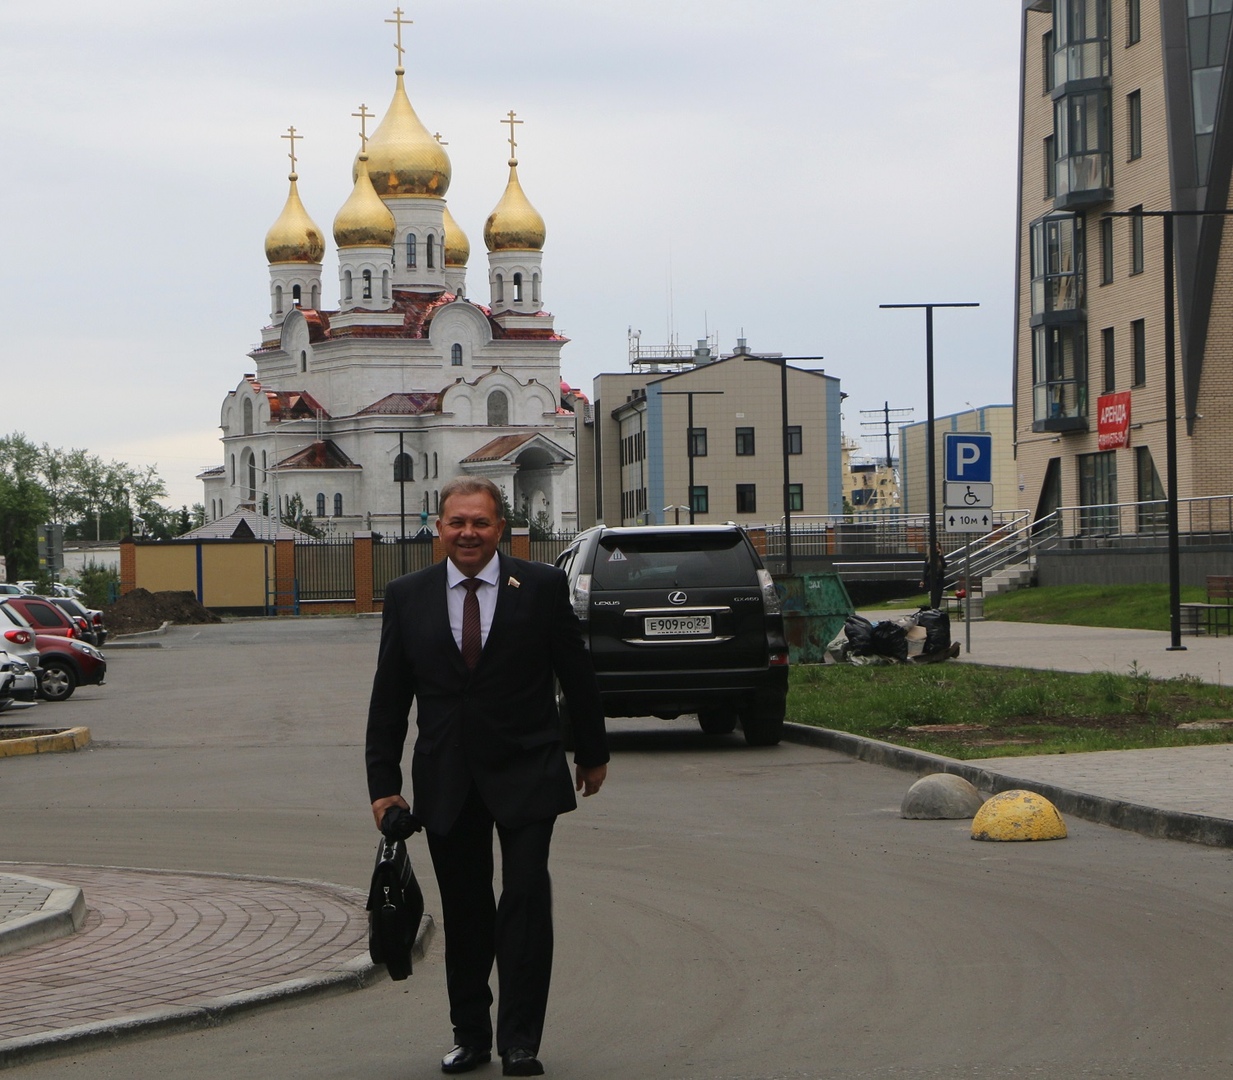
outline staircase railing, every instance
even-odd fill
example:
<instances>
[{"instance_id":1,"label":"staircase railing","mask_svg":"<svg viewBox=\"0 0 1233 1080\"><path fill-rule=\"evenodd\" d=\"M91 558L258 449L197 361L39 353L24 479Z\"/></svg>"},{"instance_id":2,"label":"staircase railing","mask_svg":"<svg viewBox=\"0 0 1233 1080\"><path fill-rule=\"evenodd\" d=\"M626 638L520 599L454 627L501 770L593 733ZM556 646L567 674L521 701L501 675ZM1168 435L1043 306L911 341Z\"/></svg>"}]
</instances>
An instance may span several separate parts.
<instances>
[{"instance_id":1,"label":"staircase railing","mask_svg":"<svg viewBox=\"0 0 1233 1080\"><path fill-rule=\"evenodd\" d=\"M1034 570L1036 554L1043 549L1056 546L1059 534L1059 515L1055 512L1033 522L1030 515L1025 513L999 526L993 531L953 551L949 557L945 587L951 588L964 580L979 580L991 576L1009 565L1025 565Z\"/></svg>"}]
</instances>

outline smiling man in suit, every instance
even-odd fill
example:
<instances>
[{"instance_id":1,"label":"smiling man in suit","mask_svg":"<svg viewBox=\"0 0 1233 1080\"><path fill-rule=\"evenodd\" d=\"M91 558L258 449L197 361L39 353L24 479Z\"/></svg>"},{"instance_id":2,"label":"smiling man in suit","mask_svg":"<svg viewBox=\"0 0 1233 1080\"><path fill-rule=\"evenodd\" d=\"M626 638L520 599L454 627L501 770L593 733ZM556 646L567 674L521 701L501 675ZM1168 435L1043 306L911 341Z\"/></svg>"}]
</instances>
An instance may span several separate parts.
<instances>
[{"instance_id":1,"label":"smiling man in suit","mask_svg":"<svg viewBox=\"0 0 1233 1080\"><path fill-rule=\"evenodd\" d=\"M504 527L501 490L487 479L464 477L449 481L441 492L438 528L447 559L390 583L385 594L381 640L368 717L366 756L369 795L377 825L390 807L405 807L401 763L412 701L417 703L417 730L411 765L414 816L424 826L442 900L447 984L455 1046L441 1061L444 1073L463 1073L491 1060L492 1038L490 974L495 959L498 972L497 1048L507 1077L542 1074L538 1055L549 988L553 945L548 854L556 816L576 808L575 790L594 795L604 782L608 757L602 711L592 666L561 570L500 555L496 549ZM575 776L571 784L556 703L554 676L572 716L575 736ZM499 904L494 895L493 826L502 851L502 888Z\"/></svg>"}]
</instances>

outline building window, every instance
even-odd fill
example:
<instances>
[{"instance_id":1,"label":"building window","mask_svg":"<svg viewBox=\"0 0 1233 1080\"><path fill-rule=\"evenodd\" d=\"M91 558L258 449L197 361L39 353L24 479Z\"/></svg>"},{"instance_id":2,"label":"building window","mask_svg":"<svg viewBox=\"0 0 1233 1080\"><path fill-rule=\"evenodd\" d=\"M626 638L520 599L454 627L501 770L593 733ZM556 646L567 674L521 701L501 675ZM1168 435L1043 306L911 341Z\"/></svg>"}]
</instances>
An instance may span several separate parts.
<instances>
[{"instance_id":1,"label":"building window","mask_svg":"<svg viewBox=\"0 0 1233 1080\"><path fill-rule=\"evenodd\" d=\"M406 268L416 268L417 264L417 245L415 233L408 232L405 239L406 259Z\"/></svg>"},{"instance_id":2,"label":"building window","mask_svg":"<svg viewBox=\"0 0 1233 1080\"><path fill-rule=\"evenodd\" d=\"M1033 223L1030 230L1031 312L1034 316L1056 311L1075 311L1083 306L1084 220L1081 215L1065 214L1046 217Z\"/></svg>"},{"instance_id":3,"label":"building window","mask_svg":"<svg viewBox=\"0 0 1233 1080\"><path fill-rule=\"evenodd\" d=\"M362 299L372 299L372 272L366 269L362 273L363 288L362 289Z\"/></svg>"},{"instance_id":4,"label":"building window","mask_svg":"<svg viewBox=\"0 0 1233 1080\"><path fill-rule=\"evenodd\" d=\"M803 485L799 483L790 483L788 486L788 507L791 512L803 512L804 507L803 496Z\"/></svg>"},{"instance_id":5,"label":"building window","mask_svg":"<svg viewBox=\"0 0 1233 1080\"><path fill-rule=\"evenodd\" d=\"M250 436L253 432L253 407L251 399L245 398L243 404L243 433Z\"/></svg>"},{"instance_id":6,"label":"building window","mask_svg":"<svg viewBox=\"0 0 1233 1080\"><path fill-rule=\"evenodd\" d=\"M438 471L438 453L434 450L432 458L432 472L433 478L437 478L439 474Z\"/></svg>"},{"instance_id":7,"label":"building window","mask_svg":"<svg viewBox=\"0 0 1233 1080\"><path fill-rule=\"evenodd\" d=\"M1114 278L1114 258L1113 219L1109 217L1103 217L1100 224L1101 264L1101 285L1112 284Z\"/></svg>"},{"instance_id":8,"label":"building window","mask_svg":"<svg viewBox=\"0 0 1233 1080\"><path fill-rule=\"evenodd\" d=\"M333 516L338 517L342 516L343 512L343 497L341 493L335 493L333 501Z\"/></svg>"},{"instance_id":9,"label":"building window","mask_svg":"<svg viewBox=\"0 0 1233 1080\"><path fill-rule=\"evenodd\" d=\"M707 428L701 428L695 427L688 430L688 457L707 457Z\"/></svg>"},{"instance_id":10,"label":"building window","mask_svg":"<svg viewBox=\"0 0 1233 1080\"><path fill-rule=\"evenodd\" d=\"M390 275L388 269L383 269L382 274L382 299L387 301L390 297Z\"/></svg>"},{"instance_id":11,"label":"building window","mask_svg":"<svg viewBox=\"0 0 1233 1080\"><path fill-rule=\"evenodd\" d=\"M1040 325L1033 328L1033 431L1086 430L1087 401L1086 382L1086 339L1084 325L1080 324Z\"/></svg>"},{"instance_id":12,"label":"building window","mask_svg":"<svg viewBox=\"0 0 1233 1080\"><path fill-rule=\"evenodd\" d=\"M787 439L787 453L790 455L800 455L803 453L802 444L802 429L800 425L786 427Z\"/></svg>"},{"instance_id":13,"label":"building window","mask_svg":"<svg viewBox=\"0 0 1233 1080\"><path fill-rule=\"evenodd\" d=\"M281 285L275 287L275 314L281 314L283 311L283 290Z\"/></svg>"},{"instance_id":14,"label":"building window","mask_svg":"<svg viewBox=\"0 0 1233 1080\"><path fill-rule=\"evenodd\" d=\"M1158 532L1165 528L1167 521L1167 514L1164 502L1166 495L1153 459L1150 448L1146 446L1135 447L1136 460L1136 494L1139 505L1137 509L1138 527L1141 532Z\"/></svg>"},{"instance_id":15,"label":"building window","mask_svg":"<svg viewBox=\"0 0 1233 1080\"><path fill-rule=\"evenodd\" d=\"M736 512L741 513L756 513L756 484L736 484Z\"/></svg>"},{"instance_id":16,"label":"building window","mask_svg":"<svg viewBox=\"0 0 1233 1080\"><path fill-rule=\"evenodd\" d=\"M1109 92L1106 87L1069 94L1056 101L1054 129L1056 140L1055 198L1061 207L1103 201L1109 197L1112 187L1111 143L1109 117Z\"/></svg>"},{"instance_id":17,"label":"building window","mask_svg":"<svg viewBox=\"0 0 1233 1080\"><path fill-rule=\"evenodd\" d=\"M1130 249L1131 275L1142 274L1144 267L1144 253L1142 205L1130 208L1133 215L1129 219L1131 244Z\"/></svg>"},{"instance_id":18,"label":"building window","mask_svg":"<svg viewBox=\"0 0 1233 1080\"><path fill-rule=\"evenodd\" d=\"M1137 90L1127 96L1128 160L1134 160L1142 156L1142 133L1141 92Z\"/></svg>"},{"instance_id":19,"label":"building window","mask_svg":"<svg viewBox=\"0 0 1233 1080\"><path fill-rule=\"evenodd\" d=\"M352 273L349 269L344 272L344 299L350 302L353 298L353 282Z\"/></svg>"},{"instance_id":20,"label":"building window","mask_svg":"<svg viewBox=\"0 0 1233 1080\"><path fill-rule=\"evenodd\" d=\"M495 301L503 302L504 298L504 279L501 273L495 274Z\"/></svg>"},{"instance_id":21,"label":"building window","mask_svg":"<svg viewBox=\"0 0 1233 1080\"><path fill-rule=\"evenodd\" d=\"M292 301L295 308L301 307L302 288L298 283L292 287Z\"/></svg>"},{"instance_id":22,"label":"building window","mask_svg":"<svg viewBox=\"0 0 1233 1080\"><path fill-rule=\"evenodd\" d=\"M755 456L755 429L751 427L737 427L736 432L736 445L735 452L737 456Z\"/></svg>"},{"instance_id":23,"label":"building window","mask_svg":"<svg viewBox=\"0 0 1233 1080\"><path fill-rule=\"evenodd\" d=\"M1146 355L1145 320L1139 319L1131 323L1132 337L1133 385L1141 386L1146 384Z\"/></svg>"},{"instance_id":24,"label":"building window","mask_svg":"<svg viewBox=\"0 0 1233 1080\"><path fill-rule=\"evenodd\" d=\"M1042 94L1048 94L1054 88L1053 65L1053 31L1047 31L1042 35L1041 44L1042 78Z\"/></svg>"},{"instance_id":25,"label":"building window","mask_svg":"<svg viewBox=\"0 0 1233 1080\"><path fill-rule=\"evenodd\" d=\"M523 298L522 277L521 272L515 272L513 276L513 303L521 303Z\"/></svg>"},{"instance_id":26,"label":"building window","mask_svg":"<svg viewBox=\"0 0 1233 1080\"><path fill-rule=\"evenodd\" d=\"M540 278L538 273L533 273L532 278L532 302L537 304L540 300Z\"/></svg>"},{"instance_id":27,"label":"building window","mask_svg":"<svg viewBox=\"0 0 1233 1080\"><path fill-rule=\"evenodd\" d=\"M463 362L463 352L461 344L456 343L451 346L451 362L452 366L462 366Z\"/></svg>"},{"instance_id":28,"label":"building window","mask_svg":"<svg viewBox=\"0 0 1233 1080\"><path fill-rule=\"evenodd\" d=\"M1188 37L1195 153L1199 185L1207 183L1215 123L1221 88L1224 62L1230 27L1230 5L1228 0L1188 0Z\"/></svg>"},{"instance_id":29,"label":"building window","mask_svg":"<svg viewBox=\"0 0 1233 1080\"><path fill-rule=\"evenodd\" d=\"M1141 38L1140 0L1126 0L1126 42L1127 48L1139 42Z\"/></svg>"},{"instance_id":30,"label":"building window","mask_svg":"<svg viewBox=\"0 0 1233 1080\"><path fill-rule=\"evenodd\" d=\"M1108 0L1054 0L1053 42L1055 46L1054 57L1055 64L1053 80L1055 85L1099 78L1108 78L1110 74Z\"/></svg>"},{"instance_id":31,"label":"building window","mask_svg":"<svg viewBox=\"0 0 1233 1080\"><path fill-rule=\"evenodd\" d=\"M326 513L326 497L324 493L318 493L316 497L316 516L319 518L324 518Z\"/></svg>"},{"instance_id":32,"label":"building window","mask_svg":"<svg viewBox=\"0 0 1233 1080\"><path fill-rule=\"evenodd\" d=\"M1051 133L1043 139L1042 147L1044 174L1044 196L1051 199L1055 193L1054 181L1056 161L1055 138Z\"/></svg>"},{"instance_id":33,"label":"building window","mask_svg":"<svg viewBox=\"0 0 1233 1080\"><path fill-rule=\"evenodd\" d=\"M1112 393L1116 387L1115 349L1113 328L1106 328L1101 330L1102 346L1103 384L1102 393Z\"/></svg>"},{"instance_id":34,"label":"building window","mask_svg":"<svg viewBox=\"0 0 1233 1080\"><path fill-rule=\"evenodd\" d=\"M709 513L709 488L704 485L699 485L692 488L690 494L690 506L692 514L704 514Z\"/></svg>"},{"instance_id":35,"label":"building window","mask_svg":"<svg viewBox=\"0 0 1233 1080\"><path fill-rule=\"evenodd\" d=\"M307 355L306 350L302 350L300 357L300 370L302 374L307 371Z\"/></svg>"},{"instance_id":36,"label":"building window","mask_svg":"<svg viewBox=\"0 0 1233 1080\"><path fill-rule=\"evenodd\" d=\"M406 453L402 453L395 457L393 479L397 483L414 481L414 464L412 456Z\"/></svg>"},{"instance_id":37,"label":"building window","mask_svg":"<svg viewBox=\"0 0 1233 1080\"><path fill-rule=\"evenodd\" d=\"M1082 534L1114 534L1118 532L1118 521L1116 463L1116 451L1078 455L1080 508L1079 528Z\"/></svg>"},{"instance_id":38,"label":"building window","mask_svg":"<svg viewBox=\"0 0 1233 1080\"><path fill-rule=\"evenodd\" d=\"M431 234L426 237L426 268L433 269L435 265L435 237Z\"/></svg>"},{"instance_id":39,"label":"building window","mask_svg":"<svg viewBox=\"0 0 1233 1080\"><path fill-rule=\"evenodd\" d=\"M495 390L487 396L487 426L507 426L509 422L509 399L503 391Z\"/></svg>"}]
</instances>

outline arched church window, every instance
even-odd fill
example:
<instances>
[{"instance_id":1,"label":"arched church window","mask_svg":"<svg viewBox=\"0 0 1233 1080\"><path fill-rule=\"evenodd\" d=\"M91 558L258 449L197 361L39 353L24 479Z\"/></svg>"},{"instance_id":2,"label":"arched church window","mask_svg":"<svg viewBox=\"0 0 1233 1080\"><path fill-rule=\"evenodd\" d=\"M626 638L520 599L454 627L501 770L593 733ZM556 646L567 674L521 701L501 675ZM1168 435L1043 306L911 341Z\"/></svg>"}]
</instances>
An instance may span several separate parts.
<instances>
[{"instance_id":1,"label":"arched church window","mask_svg":"<svg viewBox=\"0 0 1233 1080\"><path fill-rule=\"evenodd\" d=\"M439 513L439 491L434 489L433 494L433 513Z\"/></svg>"},{"instance_id":2,"label":"arched church window","mask_svg":"<svg viewBox=\"0 0 1233 1080\"><path fill-rule=\"evenodd\" d=\"M426 489L423 495L422 508L425 513L429 512L429 493Z\"/></svg>"},{"instance_id":3,"label":"arched church window","mask_svg":"<svg viewBox=\"0 0 1233 1080\"><path fill-rule=\"evenodd\" d=\"M382 300L388 300L390 296L390 275L388 270L383 270L382 275Z\"/></svg>"},{"instance_id":4,"label":"arched church window","mask_svg":"<svg viewBox=\"0 0 1233 1080\"><path fill-rule=\"evenodd\" d=\"M461 344L456 343L451 346L451 360L452 366L462 366L463 360L463 352Z\"/></svg>"},{"instance_id":5,"label":"arched church window","mask_svg":"<svg viewBox=\"0 0 1233 1080\"><path fill-rule=\"evenodd\" d=\"M301 302L302 290L300 284L295 284L292 288L292 298L293 306L297 308L301 307Z\"/></svg>"},{"instance_id":6,"label":"arched church window","mask_svg":"<svg viewBox=\"0 0 1233 1080\"><path fill-rule=\"evenodd\" d=\"M324 493L318 493L316 497L316 516L319 518L324 518L326 510L326 497Z\"/></svg>"},{"instance_id":7,"label":"arched church window","mask_svg":"<svg viewBox=\"0 0 1233 1080\"><path fill-rule=\"evenodd\" d=\"M487 426L507 426L509 422L509 398L502 390L495 390L487 397Z\"/></svg>"},{"instance_id":8,"label":"arched church window","mask_svg":"<svg viewBox=\"0 0 1233 1080\"><path fill-rule=\"evenodd\" d=\"M423 475L424 479L427 479L429 474L429 461L427 452L423 452Z\"/></svg>"},{"instance_id":9,"label":"arched church window","mask_svg":"<svg viewBox=\"0 0 1233 1080\"><path fill-rule=\"evenodd\" d=\"M345 300L349 301L353 299L353 285L352 272L347 269L344 274L344 296Z\"/></svg>"},{"instance_id":10,"label":"arched church window","mask_svg":"<svg viewBox=\"0 0 1233 1080\"><path fill-rule=\"evenodd\" d=\"M395 483L414 481L414 465L412 456L406 453L401 453L396 458L394 464L394 473L393 478Z\"/></svg>"},{"instance_id":11,"label":"arched church window","mask_svg":"<svg viewBox=\"0 0 1233 1080\"><path fill-rule=\"evenodd\" d=\"M414 233L408 232L405 239L406 255L406 268L415 268L417 264L416 237Z\"/></svg>"},{"instance_id":12,"label":"arched church window","mask_svg":"<svg viewBox=\"0 0 1233 1080\"><path fill-rule=\"evenodd\" d=\"M426 239L426 265L428 269L434 268L435 238L431 233Z\"/></svg>"},{"instance_id":13,"label":"arched church window","mask_svg":"<svg viewBox=\"0 0 1233 1080\"><path fill-rule=\"evenodd\" d=\"M283 290L281 285L275 286L275 313L279 314L283 312Z\"/></svg>"},{"instance_id":14,"label":"arched church window","mask_svg":"<svg viewBox=\"0 0 1233 1080\"><path fill-rule=\"evenodd\" d=\"M516 271L513 276L513 302L518 303L522 302L522 274Z\"/></svg>"},{"instance_id":15,"label":"arched church window","mask_svg":"<svg viewBox=\"0 0 1233 1080\"><path fill-rule=\"evenodd\" d=\"M267 452L263 449L262 456L262 465L261 465L263 476L267 471Z\"/></svg>"},{"instance_id":16,"label":"arched church window","mask_svg":"<svg viewBox=\"0 0 1233 1080\"><path fill-rule=\"evenodd\" d=\"M363 286L362 299L372 299L372 271L365 269L362 274Z\"/></svg>"},{"instance_id":17,"label":"arched church window","mask_svg":"<svg viewBox=\"0 0 1233 1080\"><path fill-rule=\"evenodd\" d=\"M253 407L251 399L245 398L243 402L243 434L250 435L253 433Z\"/></svg>"},{"instance_id":18,"label":"arched church window","mask_svg":"<svg viewBox=\"0 0 1233 1080\"><path fill-rule=\"evenodd\" d=\"M255 457L251 449L246 448L243 454L243 468L245 475L245 501L255 502L257 487L257 474Z\"/></svg>"},{"instance_id":19,"label":"arched church window","mask_svg":"<svg viewBox=\"0 0 1233 1080\"><path fill-rule=\"evenodd\" d=\"M433 457L433 477L436 478L438 477L438 454L434 450Z\"/></svg>"},{"instance_id":20,"label":"arched church window","mask_svg":"<svg viewBox=\"0 0 1233 1080\"><path fill-rule=\"evenodd\" d=\"M335 493L333 501L333 516L338 517L343 516L343 497L341 493Z\"/></svg>"},{"instance_id":21,"label":"arched church window","mask_svg":"<svg viewBox=\"0 0 1233 1080\"><path fill-rule=\"evenodd\" d=\"M540 278L538 273L533 273L532 278L532 301L536 303L540 302Z\"/></svg>"},{"instance_id":22,"label":"arched church window","mask_svg":"<svg viewBox=\"0 0 1233 1080\"><path fill-rule=\"evenodd\" d=\"M316 311L319 307L319 303L320 299L319 288L318 284L313 284L311 291L311 308Z\"/></svg>"},{"instance_id":23,"label":"arched church window","mask_svg":"<svg viewBox=\"0 0 1233 1080\"><path fill-rule=\"evenodd\" d=\"M496 293L495 298L496 301L503 301L504 283L503 275L497 272L495 280L496 285L495 292Z\"/></svg>"},{"instance_id":24,"label":"arched church window","mask_svg":"<svg viewBox=\"0 0 1233 1080\"><path fill-rule=\"evenodd\" d=\"M306 350L302 350L300 358L300 372L307 372L307 355Z\"/></svg>"}]
</instances>

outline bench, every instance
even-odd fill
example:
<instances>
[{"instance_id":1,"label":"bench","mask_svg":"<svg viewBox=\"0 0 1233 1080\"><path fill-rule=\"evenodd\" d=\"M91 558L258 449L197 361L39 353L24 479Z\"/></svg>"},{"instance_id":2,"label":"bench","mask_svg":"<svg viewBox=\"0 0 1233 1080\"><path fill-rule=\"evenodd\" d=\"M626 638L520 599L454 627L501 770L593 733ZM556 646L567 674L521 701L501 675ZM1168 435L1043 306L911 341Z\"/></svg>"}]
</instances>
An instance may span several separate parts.
<instances>
[{"instance_id":1,"label":"bench","mask_svg":"<svg viewBox=\"0 0 1233 1080\"><path fill-rule=\"evenodd\" d=\"M1206 579L1207 602L1183 602L1180 606L1181 629L1196 635L1203 633L1218 637L1223 629L1226 634L1233 635L1233 576L1209 575Z\"/></svg>"},{"instance_id":2,"label":"bench","mask_svg":"<svg viewBox=\"0 0 1233 1080\"><path fill-rule=\"evenodd\" d=\"M973 618L983 618L983 582L981 578L973 577L967 586L971 594ZM943 596L944 610L953 617L961 620L965 617L967 608L967 599L951 593ZM956 591L964 588L963 579L959 579L955 584Z\"/></svg>"}]
</instances>

